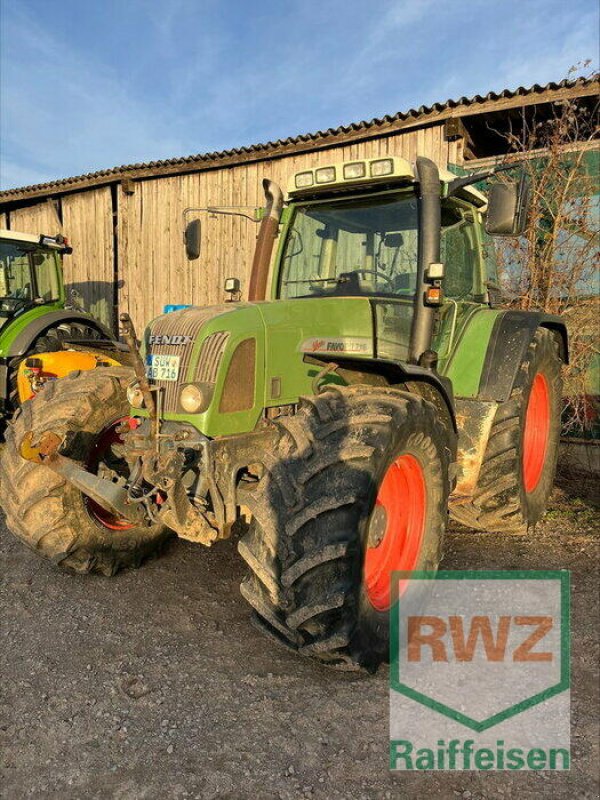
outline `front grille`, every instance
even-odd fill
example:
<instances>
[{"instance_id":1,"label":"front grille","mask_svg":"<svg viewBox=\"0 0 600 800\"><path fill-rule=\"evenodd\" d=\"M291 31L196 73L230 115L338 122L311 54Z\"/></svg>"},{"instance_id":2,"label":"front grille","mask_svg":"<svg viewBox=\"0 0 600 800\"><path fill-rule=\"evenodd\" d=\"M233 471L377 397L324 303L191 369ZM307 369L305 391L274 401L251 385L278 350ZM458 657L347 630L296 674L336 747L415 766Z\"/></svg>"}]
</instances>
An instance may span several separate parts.
<instances>
[{"instance_id":1,"label":"front grille","mask_svg":"<svg viewBox=\"0 0 600 800\"><path fill-rule=\"evenodd\" d=\"M212 384L216 383L217 373L226 344L229 338L229 332L218 332L208 336L203 343L196 372L196 381Z\"/></svg>"},{"instance_id":2,"label":"front grille","mask_svg":"<svg viewBox=\"0 0 600 800\"><path fill-rule=\"evenodd\" d=\"M179 376L178 381L166 381L150 380L151 384L163 389L163 411L174 413L178 411L178 400L181 384L185 382L194 346L203 326L215 317L236 309L229 304L207 308L192 307L166 314L158 318L149 326L148 335L159 336L173 336L192 337L187 345L155 344L149 345L147 340L147 353L162 355L176 355L180 357ZM226 331L209 335L203 344L196 373L195 380L214 383L225 345L229 336Z\"/></svg>"}]
</instances>

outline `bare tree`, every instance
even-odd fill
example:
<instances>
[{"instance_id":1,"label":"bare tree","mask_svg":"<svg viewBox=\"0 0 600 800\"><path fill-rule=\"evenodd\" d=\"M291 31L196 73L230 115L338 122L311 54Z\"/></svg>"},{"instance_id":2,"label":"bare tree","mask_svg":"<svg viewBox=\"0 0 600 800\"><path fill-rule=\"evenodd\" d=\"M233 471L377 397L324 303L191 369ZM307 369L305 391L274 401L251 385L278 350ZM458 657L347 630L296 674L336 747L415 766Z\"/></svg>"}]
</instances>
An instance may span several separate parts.
<instances>
[{"instance_id":1,"label":"bare tree","mask_svg":"<svg viewBox=\"0 0 600 800\"><path fill-rule=\"evenodd\" d=\"M598 126L598 105L583 104L575 98L553 104L550 116L539 119L523 110L519 123L500 135L506 139L509 151L505 161L518 163L528 176L531 188L531 209L525 233L498 250L499 272L504 292L511 305L525 309L537 309L564 315L570 334L571 361L566 373L567 406L564 417L565 432L579 431L589 434L591 428L599 426L598 381L600 307L598 303L600 267L599 234L600 230ZM581 67L575 67L570 74L581 71Z\"/></svg>"}]
</instances>

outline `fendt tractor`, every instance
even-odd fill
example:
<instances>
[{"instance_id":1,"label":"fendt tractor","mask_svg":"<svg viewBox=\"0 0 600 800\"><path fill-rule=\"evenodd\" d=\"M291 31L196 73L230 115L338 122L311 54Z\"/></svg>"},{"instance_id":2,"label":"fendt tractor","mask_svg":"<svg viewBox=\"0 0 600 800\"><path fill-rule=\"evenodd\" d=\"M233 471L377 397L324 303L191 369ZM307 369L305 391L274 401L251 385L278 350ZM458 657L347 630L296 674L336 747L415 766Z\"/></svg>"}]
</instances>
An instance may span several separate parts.
<instances>
[{"instance_id":1,"label":"fendt tractor","mask_svg":"<svg viewBox=\"0 0 600 800\"><path fill-rule=\"evenodd\" d=\"M61 258L73 251L63 236L36 235L8 230L0 230L0 424L24 400L34 395L43 382L55 379L74 370L95 368L98 363L112 365L122 361L111 357L123 350L106 327L90 315L66 302Z\"/></svg>"},{"instance_id":2,"label":"fendt tractor","mask_svg":"<svg viewBox=\"0 0 600 800\"><path fill-rule=\"evenodd\" d=\"M228 537L241 514L247 521L237 547L249 570L240 590L265 630L292 648L331 666L374 669L387 658L392 572L437 569L449 512L468 527L505 535L528 531L543 515L555 472L559 431L562 363L567 360L567 335L559 317L501 308L494 272L486 270L484 240L487 235L516 235L522 230L527 208L527 184L522 182L493 181L487 197L473 185L491 174L457 178L423 157L413 166L401 158L390 157L323 166L294 175L287 204L278 185L264 180L266 204L262 214L246 301L228 302L211 307L190 306L152 320L138 350L130 317L122 315L125 335L135 355L135 374L121 366L74 374L46 385L35 399L25 403L12 424L1 465L3 500L10 529L38 553L71 570L110 575L155 553L170 533L207 545ZM186 227L187 258L197 259L202 242L199 217ZM227 287L235 298L239 282L230 279Z\"/></svg>"}]
</instances>

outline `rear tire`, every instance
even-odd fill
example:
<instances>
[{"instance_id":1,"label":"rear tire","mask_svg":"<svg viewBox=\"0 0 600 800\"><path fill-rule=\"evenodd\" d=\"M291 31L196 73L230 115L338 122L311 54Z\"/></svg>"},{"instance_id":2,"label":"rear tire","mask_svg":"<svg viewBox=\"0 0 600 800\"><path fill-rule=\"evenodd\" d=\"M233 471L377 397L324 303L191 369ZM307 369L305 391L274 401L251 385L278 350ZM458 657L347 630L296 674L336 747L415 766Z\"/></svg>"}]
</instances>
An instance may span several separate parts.
<instances>
[{"instance_id":1,"label":"rear tire","mask_svg":"<svg viewBox=\"0 0 600 800\"><path fill-rule=\"evenodd\" d=\"M492 426L474 494L465 501L461 497L450 504L450 515L463 525L474 529L492 532L524 534L540 520L544 513L553 487L559 448L562 393L561 364L557 343L549 329L538 328L519 371L510 398L499 406Z\"/></svg>"},{"instance_id":2,"label":"rear tire","mask_svg":"<svg viewBox=\"0 0 600 800\"><path fill-rule=\"evenodd\" d=\"M415 507L413 530L409 513L406 542L415 541L415 532L422 519L419 544L408 560L398 557L396 568L436 571L442 555L442 544L446 525L450 462L454 459L454 434L445 429L433 405L407 392L362 386L325 391L315 398L301 398L297 414L277 421L281 438L263 477L245 491L242 501L253 514L248 532L240 541L238 549L252 571L241 587L242 594L254 609L262 627L292 648L325 664L336 667L374 669L389 658L389 580L394 563L379 564L369 571L367 559L394 540L386 515L378 536L374 508L381 505L379 491L388 472L399 463L419 465L415 476L421 475L424 489L423 508Z\"/></svg>"},{"instance_id":3,"label":"rear tire","mask_svg":"<svg viewBox=\"0 0 600 800\"><path fill-rule=\"evenodd\" d=\"M59 380L47 383L36 397L24 403L8 426L5 444L0 461L0 479L7 525L11 532L39 554L61 566L80 573L94 572L112 576L123 567L137 567L144 559L160 550L170 532L162 525L128 527L97 512L80 491L48 467L24 460L18 449L27 432L33 431L34 440L48 430L69 438L61 453L88 467L101 433L110 429L115 421L128 416L130 409L126 396L126 387L133 375L130 369L118 367L104 367L90 372L75 372Z\"/></svg>"}]
</instances>

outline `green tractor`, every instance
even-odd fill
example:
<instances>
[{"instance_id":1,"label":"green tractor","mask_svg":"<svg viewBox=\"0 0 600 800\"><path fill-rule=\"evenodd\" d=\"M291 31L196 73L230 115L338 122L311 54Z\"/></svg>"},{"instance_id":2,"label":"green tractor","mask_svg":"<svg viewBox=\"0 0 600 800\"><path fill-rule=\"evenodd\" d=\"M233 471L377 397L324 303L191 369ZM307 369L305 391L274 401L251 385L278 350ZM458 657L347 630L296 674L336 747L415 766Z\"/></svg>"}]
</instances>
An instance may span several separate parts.
<instances>
[{"instance_id":1,"label":"green tractor","mask_svg":"<svg viewBox=\"0 0 600 800\"><path fill-rule=\"evenodd\" d=\"M109 345L111 350L119 349L111 333L100 321L76 308L67 306L66 302L61 257L73 251L62 236L35 235L0 229L0 419L7 417L31 393L29 383L24 377L19 387L19 369L28 358L41 358L41 354L56 353L74 345L81 348L91 344L98 349ZM36 365L35 379L39 381L64 374L74 368L74 357L62 354L54 357L52 367L42 378Z\"/></svg>"},{"instance_id":2,"label":"green tractor","mask_svg":"<svg viewBox=\"0 0 600 800\"><path fill-rule=\"evenodd\" d=\"M558 450L562 364L567 360L567 334L560 319L535 312L512 311L497 306L498 288L484 261L484 235L518 235L527 209L527 185L498 181L486 196L471 185L483 176L457 178L423 157L413 165L391 156L321 167L294 175L287 204L275 183L264 180L266 198L253 262L247 302L239 302L239 282L227 281L232 301L208 308L190 306L158 317L147 326L139 353L130 318L121 317L134 356L134 371L120 367L73 375L50 384L23 407L11 427L0 467L8 527L36 551L70 570L111 575L123 566L136 566L171 534L207 545L229 536L241 514L248 520L237 547L249 570L240 590L265 630L295 650L330 666L374 669L389 656L388 621L393 571L436 570L442 556L448 513L471 528L506 534L525 532L542 517L553 482ZM188 259L199 258L201 237L199 218L185 229Z\"/></svg>"}]
</instances>

